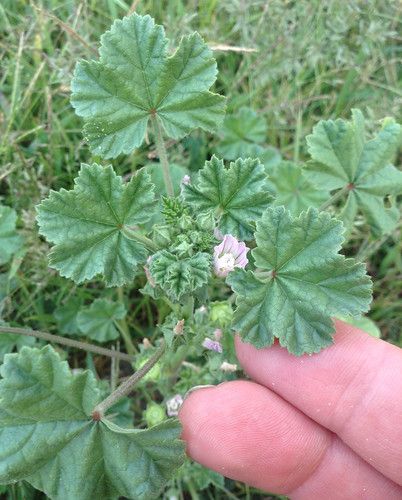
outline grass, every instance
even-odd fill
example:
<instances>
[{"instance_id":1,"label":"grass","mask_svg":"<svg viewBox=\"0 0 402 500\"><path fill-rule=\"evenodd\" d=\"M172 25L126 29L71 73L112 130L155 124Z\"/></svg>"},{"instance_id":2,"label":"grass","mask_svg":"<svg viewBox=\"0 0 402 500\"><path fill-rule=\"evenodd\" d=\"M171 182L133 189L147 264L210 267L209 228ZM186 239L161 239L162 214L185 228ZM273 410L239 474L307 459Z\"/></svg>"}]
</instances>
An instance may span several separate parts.
<instances>
[{"instance_id":1,"label":"grass","mask_svg":"<svg viewBox=\"0 0 402 500\"><path fill-rule=\"evenodd\" d=\"M115 19L135 10L141 14L148 13L164 24L173 46L183 34L197 29L211 45L228 45L258 50L256 52L221 50L215 52L220 72L216 88L229 97L229 112L244 105L252 107L266 118L268 125L267 144L278 148L286 159L304 160L306 154L304 138L320 118L348 117L352 107L360 107L373 123L386 115L402 120L402 39L401 35L402 7L400 1L362 0L301 0L297 1L189 0L152 1L94 0L81 1L40 0L33 2L18 0L3 0L0 7L0 202L15 208L19 215L19 226L27 241L25 255L15 258L10 268L0 270L0 316L16 324L26 325L57 333L54 310L77 292L77 287L48 268L46 258L48 247L38 236L35 221L35 205L53 188L70 187L81 162L89 161L91 156L81 134L81 120L76 117L69 103L69 85L76 60L96 56L98 37ZM370 315L379 325L385 338L402 344L402 241L400 227L393 235L380 242L371 241L363 229L350 243L347 251L352 253L364 243L367 247L368 267L375 281L375 301ZM217 140L213 137L196 132L180 144L169 144L170 159L195 170L212 151ZM127 320L138 342L154 324L154 312L148 299L135 293L134 289L127 292L133 312ZM260 494L228 480L224 486L211 484L201 498L264 498ZM133 155L112 161L118 172L124 176L153 158L152 146L144 145ZM99 292L100 284L91 283L79 289L83 301L95 298ZM9 498L35 498L21 486L9 489ZM193 491L197 476L175 485L176 491ZM76 355L72 361L78 367L83 360ZM7 293L1 295L1 287L7 288ZM105 292L112 297L115 291Z\"/></svg>"}]
</instances>

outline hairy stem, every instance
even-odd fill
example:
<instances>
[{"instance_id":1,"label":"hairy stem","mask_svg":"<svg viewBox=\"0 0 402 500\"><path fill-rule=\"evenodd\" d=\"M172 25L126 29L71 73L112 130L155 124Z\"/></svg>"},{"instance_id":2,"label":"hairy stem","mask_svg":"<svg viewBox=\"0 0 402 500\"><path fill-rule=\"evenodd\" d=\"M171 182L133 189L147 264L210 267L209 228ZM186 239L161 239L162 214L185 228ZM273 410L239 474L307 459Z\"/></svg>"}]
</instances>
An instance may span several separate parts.
<instances>
[{"instance_id":1,"label":"hairy stem","mask_svg":"<svg viewBox=\"0 0 402 500\"><path fill-rule=\"evenodd\" d=\"M134 385L146 375L160 359L164 353L166 348L165 342L163 340L161 344L155 352L142 367L125 381L113 392L104 400L95 407L92 414L94 420L100 420L104 415L106 411L118 401L129 394L132 390Z\"/></svg>"},{"instance_id":2,"label":"hairy stem","mask_svg":"<svg viewBox=\"0 0 402 500\"><path fill-rule=\"evenodd\" d=\"M137 241L141 243L152 252L156 252L158 250L158 246L149 238L139 232L139 231L132 228L128 226L124 226L122 230L123 232L129 239Z\"/></svg>"},{"instance_id":3,"label":"hairy stem","mask_svg":"<svg viewBox=\"0 0 402 500\"><path fill-rule=\"evenodd\" d=\"M170 198L174 196L174 190L173 183L171 178L169 165L165 145L159 120L156 115L152 115L152 121L154 130L156 147L160 162L162 167L164 179L167 194Z\"/></svg>"},{"instance_id":4,"label":"hairy stem","mask_svg":"<svg viewBox=\"0 0 402 500\"><path fill-rule=\"evenodd\" d=\"M29 336L44 340L50 342L76 348L97 354L126 361L131 363L133 360L132 356L108 349L84 342L77 341L67 338L45 332L15 327L6 327L0 326L0 333L6 333Z\"/></svg>"},{"instance_id":5,"label":"hairy stem","mask_svg":"<svg viewBox=\"0 0 402 500\"><path fill-rule=\"evenodd\" d=\"M339 199L346 193L351 190L351 186L347 185L337 191L325 202L319 207L320 212L321 211L325 210L333 204Z\"/></svg>"}]
</instances>

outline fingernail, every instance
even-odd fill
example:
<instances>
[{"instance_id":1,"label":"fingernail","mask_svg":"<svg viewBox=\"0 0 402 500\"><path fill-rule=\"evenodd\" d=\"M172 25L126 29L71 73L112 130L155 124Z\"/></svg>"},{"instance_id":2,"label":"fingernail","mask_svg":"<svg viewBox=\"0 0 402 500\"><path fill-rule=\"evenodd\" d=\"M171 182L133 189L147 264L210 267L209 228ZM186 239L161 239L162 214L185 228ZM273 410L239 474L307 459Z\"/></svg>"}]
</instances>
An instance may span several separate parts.
<instances>
[{"instance_id":1,"label":"fingernail","mask_svg":"<svg viewBox=\"0 0 402 500\"><path fill-rule=\"evenodd\" d=\"M210 388L217 387L214 385L208 384L210 385L198 385L191 388L185 393L183 400L184 401L187 399L190 394L200 389Z\"/></svg>"}]
</instances>

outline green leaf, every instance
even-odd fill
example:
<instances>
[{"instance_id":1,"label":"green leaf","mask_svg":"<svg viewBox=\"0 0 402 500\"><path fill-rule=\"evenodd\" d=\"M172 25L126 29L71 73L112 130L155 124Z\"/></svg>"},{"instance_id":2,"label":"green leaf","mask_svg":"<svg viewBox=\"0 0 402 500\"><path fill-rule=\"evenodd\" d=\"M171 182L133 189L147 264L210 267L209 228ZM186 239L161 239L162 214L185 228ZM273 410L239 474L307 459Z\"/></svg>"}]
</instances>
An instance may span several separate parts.
<instances>
[{"instance_id":1,"label":"green leaf","mask_svg":"<svg viewBox=\"0 0 402 500\"><path fill-rule=\"evenodd\" d=\"M79 330L77 320L77 316L80 309L82 305L82 299L79 297L71 297L66 303L55 310L53 314L57 322L58 327L58 331L63 334L74 336L79 335Z\"/></svg>"},{"instance_id":2,"label":"green leaf","mask_svg":"<svg viewBox=\"0 0 402 500\"><path fill-rule=\"evenodd\" d=\"M395 206L385 207L384 198L390 195L397 195L402 193L402 172L396 169L391 163L401 139L401 126L390 119L385 119L381 129L373 139L365 141L364 117L359 110L352 110L352 120L348 122L340 119L336 120L321 121L313 130L313 134L307 137L308 150L314 161L308 164L307 174L312 182L317 185L323 185L332 190L342 188L348 190L347 200L341 216L347 226L351 225L357 213L362 211L375 234L384 234L392 231L399 219L399 211Z\"/></svg>"},{"instance_id":3,"label":"green leaf","mask_svg":"<svg viewBox=\"0 0 402 500\"><path fill-rule=\"evenodd\" d=\"M22 247L23 241L22 237L16 232L16 223L17 215L14 209L9 207L0 205L0 265L5 264L11 259L12 255L18 251Z\"/></svg>"},{"instance_id":4,"label":"green leaf","mask_svg":"<svg viewBox=\"0 0 402 500\"><path fill-rule=\"evenodd\" d=\"M231 234L242 240L249 240L253 238L252 222L261 217L264 210L269 204L272 198L270 194L263 165L257 159L240 159L230 163L229 168L225 168L223 161L213 156L199 172L196 183L184 186L185 197L195 213L213 211L219 218L219 229L225 234Z\"/></svg>"},{"instance_id":5,"label":"green leaf","mask_svg":"<svg viewBox=\"0 0 402 500\"><path fill-rule=\"evenodd\" d=\"M101 273L108 286L120 286L133 280L137 264L144 261L148 255L143 243L136 240L137 231L131 227L146 222L153 214L155 207L153 188L148 175L144 170L138 171L126 185L121 177L116 175L111 166L103 167L96 164L90 165L83 164L73 190L67 191L62 189L58 192L52 191L47 199L37 207L37 217L40 233L50 242L55 244L50 253L50 266L58 270L62 276L73 279L77 284L92 278Z\"/></svg>"},{"instance_id":6,"label":"green leaf","mask_svg":"<svg viewBox=\"0 0 402 500\"><path fill-rule=\"evenodd\" d=\"M49 345L40 350L24 347L19 354L8 354L0 370L2 377L0 384L0 483L11 483L24 479L52 499L59 500L90 500L94 498L115 499L121 496L137 500L157 497L161 489L183 460L183 444L179 441L180 427L176 421L168 421L148 430L122 429L106 419L95 421L90 416L94 407L99 401L100 394L93 374L87 371L72 375L67 365Z\"/></svg>"},{"instance_id":7,"label":"green leaf","mask_svg":"<svg viewBox=\"0 0 402 500\"><path fill-rule=\"evenodd\" d=\"M318 189L314 186L306 179L302 168L289 161L284 161L276 167L269 169L269 174L268 183L271 189L275 194L273 205L277 206L284 205L289 212L294 216L299 215L302 211L306 210L310 207L320 207L330 196L328 191L324 189Z\"/></svg>"},{"instance_id":8,"label":"green leaf","mask_svg":"<svg viewBox=\"0 0 402 500\"><path fill-rule=\"evenodd\" d=\"M371 282L365 271L365 265L338 254L343 240L343 224L326 213L311 209L294 219L284 207L268 208L257 225L256 238L257 247L252 252L257 269L255 273L238 268L228 275L227 281L237 295L237 308L234 315L233 328L239 331L244 340L260 348L271 345L275 337L279 338L280 344L296 355L317 352L331 343L334 328L331 317L339 314L356 316L368 310L371 299Z\"/></svg>"},{"instance_id":9,"label":"green leaf","mask_svg":"<svg viewBox=\"0 0 402 500\"><path fill-rule=\"evenodd\" d=\"M162 26L156 25L150 16L142 16L135 14L115 21L109 31L102 35L99 61L81 61L77 64L72 82L72 102L77 114L85 119L84 133L93 152L107 158L114 158L122 153L128 154L141 145L145 136L149 119L155 116L159 120L167 135L175 139L181 138L197 127L211 132L221 126L225 110L225 98L209 91L216 78L217 68L212 53L197 32L183 37L175 53L168 58L167 46L168 42Z\"/></svg>"},{"instance_id":10,"label":"green leaf","mask_svg":"<svg viewBox=\"0 0 402 500\"><path fill-rule=\"evenodd\" d=\"M117 321L122 319L126 316L127 312L123 304L100 298L94 301L89 307L85 307L81 309L77 316L77 322L79 330L87 337L101 343L107 342L119 338L119 332L115 325Z\"/></svg>"},{"instance_id":11,"label":"green leaf","mask_svg":"<svg viewBox=\"0 0 402 500\"><path fill-rule=\"evenodd\" d=\"M236 113L226 116L222 129L222 139L217 148L218 154L228 160L234 160L238 158L257 157L262 153L264 149L261 145L265 140L267 131L267 127L265 119L250 108L242 107Z\"/></svg>"},{"instance_id":12,"label":"green leaf","mask_svg":"<svg viewBox=\"0 0 402 500\"><path fill-rule=\"evenodd\" d=\"M166 250L158 251L153 257L149 265L150 272L155 281L165 292L168 295L175 300L179 300L184 294L192 292L200 287L207 282L211 272L211 257L205 253L198 253L188 258L180 258Z\"/></svg>"}]
</instances>

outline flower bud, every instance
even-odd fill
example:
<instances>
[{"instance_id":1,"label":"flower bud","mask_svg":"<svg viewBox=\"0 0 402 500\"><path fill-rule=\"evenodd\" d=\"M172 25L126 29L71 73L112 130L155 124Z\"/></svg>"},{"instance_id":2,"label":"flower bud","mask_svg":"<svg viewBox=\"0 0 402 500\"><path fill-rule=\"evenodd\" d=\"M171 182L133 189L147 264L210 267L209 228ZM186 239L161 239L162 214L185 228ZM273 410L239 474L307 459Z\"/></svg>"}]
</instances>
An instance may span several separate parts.
<instances>
[{"instance_id":1,"label":"flower bud","mask_svg":"<svg viewBox=\"0 0 402 500\"><path fill-rule=\"evenodd\" d=\"M143 412L143 416L148 426L148 427L152 427L161 423L166 419L166 415L163 407L156 403L151 403L147 405L147 409Z\"/></svg>"},{"instance_id":2,"label":"flower bud","mask_svg":"<svg viewBox=\"0 0 402 500\"><path fill-rule=\"evenodd\" d=\"M210 319L212 323L216 324L221 327L225 327L231 323L233 315L233 311L231 305L224 301L218 301L210 304Z\"/></svg>"}]
</instances>

